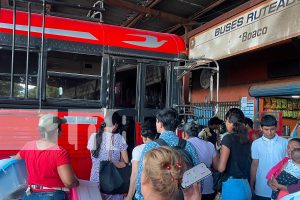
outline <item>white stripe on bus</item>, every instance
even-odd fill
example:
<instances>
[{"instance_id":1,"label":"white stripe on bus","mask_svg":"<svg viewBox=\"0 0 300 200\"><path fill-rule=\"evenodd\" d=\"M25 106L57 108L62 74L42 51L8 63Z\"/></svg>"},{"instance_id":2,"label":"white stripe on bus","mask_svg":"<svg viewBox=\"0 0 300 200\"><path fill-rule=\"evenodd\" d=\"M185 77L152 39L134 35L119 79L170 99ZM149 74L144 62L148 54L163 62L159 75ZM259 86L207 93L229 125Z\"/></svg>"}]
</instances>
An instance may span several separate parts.
<instances>
[{"instance_id":1,"label":"white stripe on bus","mask_svg":"<svg viewBox=\"0 0 300 200\"><path fill-rule=\"evenodd\" d=\"M71 37L83 39L98 40L98 39L88 32L84 32L76 31L66 30L51 28L45 28L45 33L48 34L54 35ZM30 31L36 33L42 33L42 28L40 27L35 26L31 26ZM12 31L13 27L13 24L4 23L0 23L0 28L11 29ZM16 30L21 31L26 31L27 33L28 27L27 25L16 25Z\"/></svg>"}]
</instances>

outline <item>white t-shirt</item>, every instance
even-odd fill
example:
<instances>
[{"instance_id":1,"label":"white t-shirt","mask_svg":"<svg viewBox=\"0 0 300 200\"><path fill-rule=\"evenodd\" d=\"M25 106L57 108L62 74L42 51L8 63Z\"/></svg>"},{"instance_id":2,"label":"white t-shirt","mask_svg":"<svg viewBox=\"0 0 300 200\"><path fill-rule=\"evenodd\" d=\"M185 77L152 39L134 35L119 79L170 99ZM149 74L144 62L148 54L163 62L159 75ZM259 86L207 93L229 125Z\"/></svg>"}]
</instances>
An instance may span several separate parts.
<instances>
[{"instance_id":1,"label":"white t-shirt","mask_svg":"<svg viewBox=\"0 0 300 200\"><path fill-rule=\"evenodd\" d=\"M251 149L252 153L252 159L257 160L259 161L257 170L256 174L255 193L256 195L269 198L271 197L272 189L268 186L266 176L270 169L280 161L287 155L287 145L288 141L285 139L276 135L274 138L270 139L266 138L263 136L257 140L253 141Z\"/></svg>"},{"instance_id":2,"label":"white t-shirt","mask_svg":"<svg viewBox=\"0 0 300 200\"><path fill-rule=\"evenodd\" d=\"M90 150L96 150L96 134L98 133L92 133L88 140L87 149Z\"/></svg>"},{"instance_id":3,"label":"white t-shirt","mask_svg":"<svg viewBox=\"0 0 300 200\"><path fill-rule=\"evenodd\" d=\"M141 155L144 148L146 144L142 144L137 146L133 149L132 154L132 161L140 161Z\"/></svg>"}]
</instances>

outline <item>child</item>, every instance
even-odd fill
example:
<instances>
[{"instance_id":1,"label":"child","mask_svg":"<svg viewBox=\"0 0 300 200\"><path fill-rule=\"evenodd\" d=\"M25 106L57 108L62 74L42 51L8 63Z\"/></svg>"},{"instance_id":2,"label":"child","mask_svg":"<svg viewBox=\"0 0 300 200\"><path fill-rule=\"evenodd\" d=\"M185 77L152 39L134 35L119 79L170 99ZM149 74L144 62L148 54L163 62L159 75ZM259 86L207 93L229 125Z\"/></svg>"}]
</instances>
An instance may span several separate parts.
<instances>
[{"instance_id":1,"label":"child","mask_svg":"<svg viewBox=\"0 0 300 200\"><path fill-rule=\"evenodd\" d=\"M284 164L280 173L277 177L276 179L278 183L277 183L276 187L281 190L285 188L286 185L292 185L297 183L300 178L300 148L295 148L291 153L291 158ZM273 189L272 194L272 199L276 199L279 193L279 190L275 191ZM270 178L273 179L274 177Z\"/></svg>"}]
</instances>

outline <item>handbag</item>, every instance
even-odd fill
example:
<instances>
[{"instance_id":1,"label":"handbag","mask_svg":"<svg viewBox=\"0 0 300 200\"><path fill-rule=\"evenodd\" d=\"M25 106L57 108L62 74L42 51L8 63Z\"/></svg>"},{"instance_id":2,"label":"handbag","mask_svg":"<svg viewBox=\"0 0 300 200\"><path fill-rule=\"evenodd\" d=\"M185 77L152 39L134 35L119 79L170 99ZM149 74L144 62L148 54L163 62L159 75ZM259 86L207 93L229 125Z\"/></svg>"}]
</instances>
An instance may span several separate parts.
<instances>
[{"instance_id":1,"label":"handbag","mask_svg":"<svg viewBox=\"0 0 300 200\"><path fill-rule=\"evenodd\" d=\"M129 189L131 172L131 166L127 163L125 167L121 168L116 167L112 161L111 162L112 151L110 147L109 153L109 157L107 161L101 161L100 164L99 173L100 187L100 191L105 194L120 194L127 193ZM113 145L113 134L111 140L111 145Z\"/></svg>"},{"instance_id":2,"label":"handbag","mask_svg":"<svg viewBox=\"0 0 300 200\"><path fill-rule=\"evenodd\" d=\"M222 180L223 174L219 172L214 172L213 175L213 190L216 192L221 192L222 190Z\"/></svg>"},{"instance_id":3,"label":"handbag","mask_svg":"<svg viewBox=\"0 0 300 200\"><path fill-rule=\"evenodd\" d=\"M213 175L213 189L216 193L216 195L214 199L215 200L221 200L222 198L221 199L222 185L222 180L223 174L219 172L214 172Z\"/></svg>"}]
</instances>

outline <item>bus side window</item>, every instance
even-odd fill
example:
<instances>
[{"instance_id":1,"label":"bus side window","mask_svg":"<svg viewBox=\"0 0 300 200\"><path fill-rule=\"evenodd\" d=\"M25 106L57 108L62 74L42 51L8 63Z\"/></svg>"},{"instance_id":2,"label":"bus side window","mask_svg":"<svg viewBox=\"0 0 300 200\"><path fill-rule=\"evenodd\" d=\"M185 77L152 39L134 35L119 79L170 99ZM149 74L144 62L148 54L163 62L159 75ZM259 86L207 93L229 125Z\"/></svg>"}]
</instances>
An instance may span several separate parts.
<instances>
[{"instance_id":1,"label":"bus side window","mask_svg":"<svg viewBox=\"0 0 300 200\"><path fill-rule=\"evenodd\" d=\"M132 108L135 106L136 96L136 68L132 68L127 70L121 71L116 73L115 93L115 106L118 107Z\"/></svg>"},{"instance_id":2,"label":"bus side window","mask_svg":"<svg viewBox=\"0 0 300 200\"><path fill-rule=\"evenodd\" d=\"M46 94L47 98L56 98L73 99L96 100L100 100L100 85L101 61L101 57L95 56L61 52L49 52L48 54L46 90Z\"/></svg>"},{"instance_id":3,"label":"bus side window","mask_svg":"<svg viewBox=\"0 0 300 200\"><path fill-rule=\"evenodd\" d=\"M27 78L28 82L28 86L29 87L25 88L26 84L26 50L15 50L14 56L14 61L13 84L13 97L24 98L30 98L37 99L37 85L38 63L38 53L32 52L29 53L29 57L28 74ZM10 96L11 72L11 60L12 62L11 53L12 55L11 49L0 49L0 61L1 65L0 72L0 96ZM26 89L29 97L25 97L25 91Z\"/></svg>"},{"instance_id":4,"label":"bus side window","mask_svg":"<svg viewBox=\"0 0 300 200\"><path fill-rule=\"evenodd\" d=\"M166 83L164 69L163 67L151 66L147 66L146 70L145 91L145 107L148 108L160 109L165 107L166 97L165 99L166 93Z\"/></svg>"}]
</instances>

